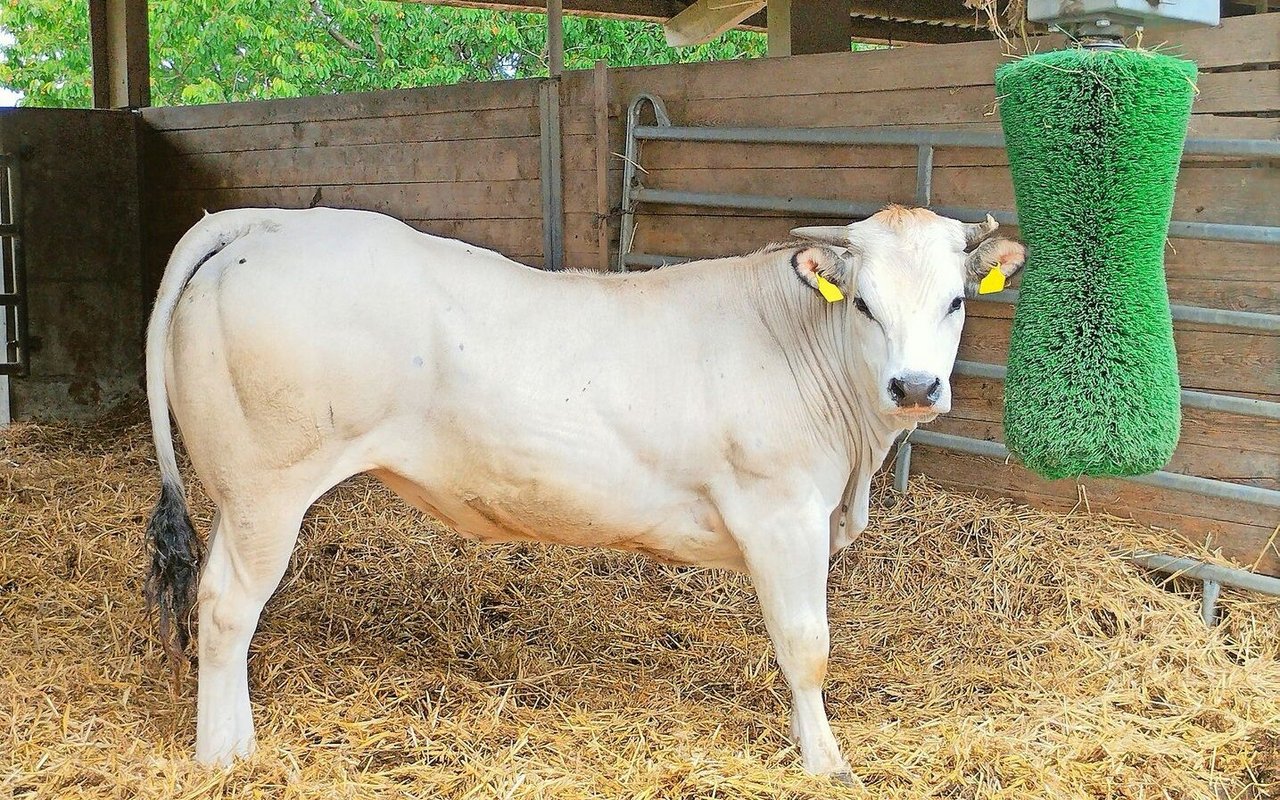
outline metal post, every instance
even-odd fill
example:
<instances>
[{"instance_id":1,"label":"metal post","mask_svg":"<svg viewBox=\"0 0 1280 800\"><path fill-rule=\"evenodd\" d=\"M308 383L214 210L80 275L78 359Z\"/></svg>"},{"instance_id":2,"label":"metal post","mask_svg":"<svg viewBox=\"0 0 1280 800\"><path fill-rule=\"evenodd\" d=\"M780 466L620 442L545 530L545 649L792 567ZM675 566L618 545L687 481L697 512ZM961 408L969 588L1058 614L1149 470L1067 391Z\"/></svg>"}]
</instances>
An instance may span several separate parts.
<instances>
[{"instance_id":1,"label":"metal post","mask_svg":"<svg viewBox=\"0 0 1280 800\"><path fill-rule=\"evenodd\" d=\"M911 441L904 437L898 446L894 468L894 487L900 493L906 493L908 487L912 449Z\"/></svg>"},{"instance_id":2,"label":"metal post","mask_svg":"<svg viewBox=\"0 0 1280 800\"><path fill-rule=\"evenodd\" d=\"M918 146L917 155L916 188L914 201L917 206L926 207L930 205L931 199L934 156L934 146L927 144Z\"/></svg>"},{"instance_id":3,"label":"metal post","mask_svg":"<svg viewBox=\"0 0 1280 800\"><path fill-rule=\"evenodd\" d=\"M1201 607L1201 618L1207 626L1212 627L1217 624L1217 604L1221 589L1221 584L1215 580L1205 579L1202 584L1203 588Z\"/></svg>"}]
</instances>

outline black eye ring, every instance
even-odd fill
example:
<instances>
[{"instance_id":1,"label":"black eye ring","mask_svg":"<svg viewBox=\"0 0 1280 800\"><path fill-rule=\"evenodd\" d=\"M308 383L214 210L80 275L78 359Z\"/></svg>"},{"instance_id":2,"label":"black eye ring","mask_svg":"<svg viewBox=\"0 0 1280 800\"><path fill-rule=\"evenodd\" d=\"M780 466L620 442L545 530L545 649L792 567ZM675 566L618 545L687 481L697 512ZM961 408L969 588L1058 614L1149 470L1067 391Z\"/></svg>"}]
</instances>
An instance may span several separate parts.
<instances>
[{"instance_id":1,"label":"black eye ring","mask_svg":"<svg viewBox=\"0 0 1280 800\"><path fill-rule=\"evenodd\" d=\"M869 307L861 297L854 297L853 302L855 308L869 319L874 321L874 317L871 313Z\"/></svg>"},{"instance_id":2,"label":"black eye ring","mask_svg":"<svg viewBox=\"0 0 1280 800\"><path fill-rule=\"evenodd\" d=\"M950 314L955 312L962 308L964 301L964 297L956 296L951 303L948 312Z\"/></svg>"}]
</instances>

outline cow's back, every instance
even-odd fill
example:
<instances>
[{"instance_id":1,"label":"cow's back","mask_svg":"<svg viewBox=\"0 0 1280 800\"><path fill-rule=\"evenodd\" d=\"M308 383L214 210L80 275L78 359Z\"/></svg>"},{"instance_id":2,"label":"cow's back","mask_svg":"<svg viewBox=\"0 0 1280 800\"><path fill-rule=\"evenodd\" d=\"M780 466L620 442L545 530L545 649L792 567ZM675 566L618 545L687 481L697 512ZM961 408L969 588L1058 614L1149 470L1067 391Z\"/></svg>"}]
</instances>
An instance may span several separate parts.
<instances>
[{"instance_id":1,"label":"cow's back","mask_svg":"<svg viewBox=\"0 0 1280 800\"><path fill-rule=\"evenodd\" d=\"M170 379L172 406L197 464L223 459L207 454L235 450L238 465L212 464L207 472L229 476L243 465L269 464L279 468L315 460L341 459L346 471L380 470L411 500L461 529L488 538L532 538L643 549L674 560L733 564L722 551L709 494L718 482L732 482L739 468L755 474L788 466L760 448L786 399L778 397L765 342L756 342L731 297L686 296L662 280L543 273L466 243L427 236L383 215L318 209L276 213L275 225L232 242L196 272L174 317ZM654 542L657 527L671 538Z\"/></svg>"}]
</instances>

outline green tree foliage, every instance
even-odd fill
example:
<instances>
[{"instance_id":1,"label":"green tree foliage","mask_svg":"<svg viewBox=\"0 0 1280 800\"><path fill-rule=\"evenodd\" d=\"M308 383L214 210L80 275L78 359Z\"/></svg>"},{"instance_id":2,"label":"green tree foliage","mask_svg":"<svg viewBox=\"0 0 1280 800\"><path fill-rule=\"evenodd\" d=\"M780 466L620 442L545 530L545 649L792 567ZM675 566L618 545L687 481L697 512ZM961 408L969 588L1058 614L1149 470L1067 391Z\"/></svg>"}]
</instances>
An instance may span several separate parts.
<instances>
[{"instance_id":1,"label":"green tree foliage","mask_svg":"<svg viewBox=\"0 0 1280 800\"><path fill-rule=\"evenodd\" d=\"M370 0L150 0L152 103L160 105L211 103L536 76L547 74L545 16L538 14L521 14ZM0 47L0 87L23 93L22 105L80 107L91 105L91 76L87 0L0 0L0 35L7 34ZM587 68L601 58L616 66L730 59L765 55L764 35L734 31L702 47L669 49L658 25L574 17L565 17L565 68Z\"/></svg>"}]
</instances>

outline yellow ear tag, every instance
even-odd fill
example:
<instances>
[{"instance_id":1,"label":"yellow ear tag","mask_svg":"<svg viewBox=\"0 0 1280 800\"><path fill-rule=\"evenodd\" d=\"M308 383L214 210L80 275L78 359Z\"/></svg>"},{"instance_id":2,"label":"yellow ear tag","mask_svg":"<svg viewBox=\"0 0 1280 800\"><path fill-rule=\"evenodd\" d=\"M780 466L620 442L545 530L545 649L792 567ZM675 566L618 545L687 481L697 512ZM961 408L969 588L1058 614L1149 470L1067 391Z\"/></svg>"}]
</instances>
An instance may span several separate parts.
<instances>
[{"instance_id":1,"label":"yellow ear tag","mask_svg":"<svg viewBox=\"0 0 1280 800\"><path fill-rule=\"evenodd\" d=\"M817 288L827 302L832 303L838 302L844 299L844 295L838 287L821 275L816 275Z\"/></svg>"},{"instance_id":2,"label":"yellow ear tag","mask_svg":"<svg viewBox=\"0 0 1280 800\"><path fill-rule=\"evenodd\" d=\"M987 294L1001 292L1005 287L1005 275L996 267L992 267L988 273L980 282L978 288L978 294Z\"/></svg>"}]
</instances>

